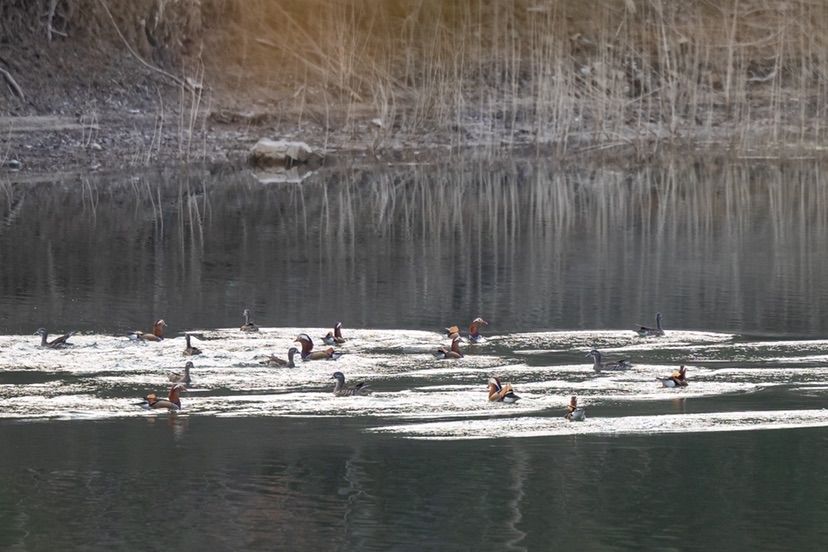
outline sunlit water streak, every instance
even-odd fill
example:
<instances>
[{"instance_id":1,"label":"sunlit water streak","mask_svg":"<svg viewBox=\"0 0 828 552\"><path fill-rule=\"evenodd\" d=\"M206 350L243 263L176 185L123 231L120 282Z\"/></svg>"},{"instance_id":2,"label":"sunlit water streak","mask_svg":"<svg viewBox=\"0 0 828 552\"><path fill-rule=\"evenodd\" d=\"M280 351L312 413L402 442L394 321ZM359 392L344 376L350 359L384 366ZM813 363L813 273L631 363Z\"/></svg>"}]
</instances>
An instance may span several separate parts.
<instances>
[{"instance_id":1,"label":"sunlit water streak","mask_svg":"<svg viewBox=\"0 0 828 552\"><path fill-rule=\"evenodd\" d=\"M446 436L516 436L512 423L522 426L530 422L499 422L489 431L483 429L495 419L519 420L528 414L547 416L562 412L572 394L593 407L749 393L776 386L803 388L828 378L828 367L801 368L800 352L817 350L828 342L743 342L732 335L671 330L664 338L639 339L633 332L589 331L541 332L491 336L481 344L463 343L467 356L458 360L436 360L431 353L447 339L437 332L352 329L338 350L345 354L336 361L299 362L296 368L272 368L258 364L264 354L286 352L300 332L316 336L319 349L325 329L263 328L257 334L231 329L192 330L203 355L183 357L184 338L171 336L158 343L136 343L124 337L94 334L72 336L73 347L63 350L42 349L34 336L0 336L0 419L99 419L148 416L291 417L359 417L381 421L388 419L467 419L447 425L413 425L387 430L407 437L427 430L435 437L442 427ZM165 395L170 372L180 371L187 360L194 362L189 389L184 395L182 411L173 414L142 410L136 404L148 392ZM632 369L596 373L589 359L573 362L595 345L609 354L623 354L635 359ZM512 382L521 398L514 406L487 401L486 380L493 374ZM684 389L664 389L656 378L669 375L676 367L673 357L693 350L694 360L686 361L692 385ZM335 397L331 392L333 371L344 371L349 382L366 381L375 391L368 397ZM740 359L740 352L752 351L751 361L761 360L761 353L771 351L776 355L771 366L740 366L737 359L727 367L697 361L708 352ZM744 418L725 417L715 427L731 424L737 429L745 429ZM590 419L590 427L609 432L624 431L625 426L605 425ZM581 429L551 429L553 435ZM630 425L634 433L646 424ZM784 427L799 425L790 418ZM534 435L538 430L530 428L523 433Z\"/></svg>"},{"instance_id":2,"label":"sunlit water streak","mask_svg":"<svg viewBox=\"0 0 828 552\"><path fill-rule=\"evenodd\" d=\"M541 417L501 419L484 421L474 420L413 424L373 428L371 431L390 433L413 438L444 439L482 439L605 434L609 435L632 434L649 434L742 431L781 429L828 426L828 409L815 410L724 412L718 412L672 415L589 418L583 422L569 422L562 418L545 418Z\"/></svg>"}]
</instances>

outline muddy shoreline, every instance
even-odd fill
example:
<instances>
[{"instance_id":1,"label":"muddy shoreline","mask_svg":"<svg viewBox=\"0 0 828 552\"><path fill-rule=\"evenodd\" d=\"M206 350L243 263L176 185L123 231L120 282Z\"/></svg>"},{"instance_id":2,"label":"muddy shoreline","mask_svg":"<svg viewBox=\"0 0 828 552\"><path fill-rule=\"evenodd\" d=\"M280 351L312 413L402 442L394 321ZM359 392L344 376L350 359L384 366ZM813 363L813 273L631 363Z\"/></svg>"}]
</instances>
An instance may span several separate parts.
<instances>
[{"instance_id":1,"label":"muddy shoreline","mask_svg":"<svg viewBox=\"0 0 828 552\"><path fill-rule=\"evenodd\" d=\"M360 132L334 133L311 128L289 130L270 125L255 126L237 122L214 122L208 114L202 128L192 134L160 125L157 115L140 112L99 115L93 121L83 117L51 116L0 116L0 128L4 129L0 153L0 179L10 182L53 180L76 176L143 170L153 167L174 166L189 164L225 170L257 169L248 162L250 148L261 138L305 141L325 158L308 168L315 169L325 166L450 162L454 159L474 157L495 161L508 157L556 159L563 164L584 162L620 165L651 162L673 156L707 156L770 160L825 159L828 149L818 144L795 144L751 150L739 149L729 142L725 134L718 138L706 136L684 137L662 140L595 144L586 139L572 142L564 152L558 144L543 144L504 138L496 143L454 143L451 136L432 134L378 142L369 125Z\"/></svg>"},{"instance_id":2,"label":"muddy shoreline","mask_svg":"<svg viewBox=\"0 0 828 552\"><path fill-rule=\"evenodd\" d=\"M437 162L468 155L499 159L515 155L567 161L643 162L669 153L778 159L823 157L828 146L828 125L823 125L826 59L811 57L828 14L802 2L798 16L803 28L789 29L786 9L751 9L751 1L720 10L690 3L659 10L634 2L563 2L564 12L544 11L531 1L506 6L429 2L430 10L420 10L422 2L378 3L376 17L366 18L361 2L264 4L255 9L240 1L169 4L152 0L102 3L96 0L41 2L58 8L45 23L36 2L11 1L0 12L0 178L18 180L58 173L89 173L188 163L245 167L250 147L262 138L302 141L325 155L325 163ZM764 38L782 36L777 43Z\"/></svg>"}]
</instances>

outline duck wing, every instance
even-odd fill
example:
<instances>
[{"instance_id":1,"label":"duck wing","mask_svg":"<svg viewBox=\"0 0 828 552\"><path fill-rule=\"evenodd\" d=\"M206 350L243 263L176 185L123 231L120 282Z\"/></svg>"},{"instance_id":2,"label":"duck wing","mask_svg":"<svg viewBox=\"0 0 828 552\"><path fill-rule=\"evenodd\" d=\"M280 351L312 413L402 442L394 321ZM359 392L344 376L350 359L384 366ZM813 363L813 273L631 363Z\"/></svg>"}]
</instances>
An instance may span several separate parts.
<instances>
[{"instance_id":1,"label":"duck wing","mask_svg":"<svg viewBox=\"0 0 828 552\"><path fill-rule=\"evenodd\" d=\"M370 389L367 383L361 382L354 386L353 390L355 395L367 395L372 393L372 389Z\"/></svg>"},{"instance_id":2,"label":"duck wing","mask_svg":"<svg viewBox=\"0 0 828 552\"><path fill-rule=\"evenodd\" d=\"M278 357L274 355L270 355L270 356L263 359L259 363L263 365L276 366L288 366L288 361Z\"/></svg>"},{"instance_id":3,"label":"duck wing","mask_svg":"<svg viewBox=\"0 0 828 552\"><path fill-rule=\"evenodd\" d=\"M56 338L47 344L51 348L60 348L72 345L66 341L77 332L70 332L68 333Z\"/></svg>"},{"instance_id":4,"label":"duck wing","mask_svg":"<svg viewBox=\"0 0 828 552\"><path fill-rule=\"evenodd\" d=\"M509 404L517 402L520 398L520 397L516 395L513 391L510 390L503 398L502 401Z\"/></svg>"}]
</instances>

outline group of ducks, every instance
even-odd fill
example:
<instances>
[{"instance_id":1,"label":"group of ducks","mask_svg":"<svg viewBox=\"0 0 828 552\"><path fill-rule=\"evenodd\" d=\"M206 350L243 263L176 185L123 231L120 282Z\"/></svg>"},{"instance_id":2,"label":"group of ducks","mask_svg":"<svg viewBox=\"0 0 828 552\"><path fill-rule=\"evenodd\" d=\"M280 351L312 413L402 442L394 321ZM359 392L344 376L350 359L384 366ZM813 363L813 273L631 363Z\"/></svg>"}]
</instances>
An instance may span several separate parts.
<instances>
[{"instance_id":1,"label":"group of ducks","mask_svg":"<svg viewBox=\"0 0 828 552\"><path fill-rule=\"evenodd\" d=\"M294 341L301 345L301 350L295 347L290 348L285 359L272 354L260 359L260 364L273 367L296 367L295 358L298 354L302 361L336 360L343 354L332 347L347 342L342 333L342 323L337 321L332 330L321 339L329 348L315 351L312 338L306 333L299 334ZM182 373L174 372L168 376L172 385L166 399L160 398L154 393L149 394L138 404L147 409L177 410L181 408L180 395L192 381L190 371L195 366L188 360ZM488 322L479 316L470 323L467 336L461 336L460 328L455 325L444 329L451 342L449 346L438 347L433 356L440 359L458 359L464 356L459 345L464 338L472 344L482 342L484 338L480 333L481 327L488 326ZM502 383L497 376L488 379L488 401L515 404L519 399L510 383ZM351 386L346 385L344 373L337 371L332 374L331 379L335 380L333 393L336 397L367 395L373 391L366 383L361 382ZM604 361L602 354L594 348L585 356L593 358L595 372L625 370L633 367L628 359ZM137 342L161 342L164 338L164 329L168 326L162 318L153 323L153 330L148 333L136 331L130 333L129 338ZM41 347L60 349L69 346L68 340L75 332L68 333L49 341L46 328L40 328L34 333L41 336ZM657 378L665 388L687 387L686 367L682 366L667 377ZM586 419L585 407L577 405L577 396L572 396L564 417L570 421L582 421ZM662 314L656 313L656 328L641 326L635 330L640 337L657 337L665 335L662 325ZM258 326L251 321L249 309L244 309L242 314L244 322L239 329L243 332L259 332ZM182 354L187 357L202 354L201 350L191 344L191 334L185 333L186 346Z\"/></svg>"}]
</instances>

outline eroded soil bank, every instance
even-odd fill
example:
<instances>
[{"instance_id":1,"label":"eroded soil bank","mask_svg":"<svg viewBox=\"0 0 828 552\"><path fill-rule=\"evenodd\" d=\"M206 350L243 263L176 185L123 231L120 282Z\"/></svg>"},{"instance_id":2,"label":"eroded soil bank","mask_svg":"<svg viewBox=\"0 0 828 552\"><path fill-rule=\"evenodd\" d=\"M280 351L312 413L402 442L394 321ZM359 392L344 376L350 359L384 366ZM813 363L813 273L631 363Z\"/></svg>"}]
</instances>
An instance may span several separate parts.
<instances>
[{"instance_id":1,"label":"eroded soil bank","mask_svg":"<svg viewBox=\"0 0 828 552\"><path fill-rule=\"evenodd\" d=\"M732 150L743 155L819 154L826 139L824 90L828 87L828 55L823 30L828 22L828 6L804 0L776 3L753 0L662 2L631 0L580 0L495 2L423 0L328 1L200 0L9 0L0 7L0 156L5 171L90 170L178 161L243 162L251 145L261 137L303 140L332 156L355 153L374 159L407 159L479 147L495 153L528 147L545 154L567 155L609 151L644 156L675 145Z\"/></svg>"}]
</instances>

